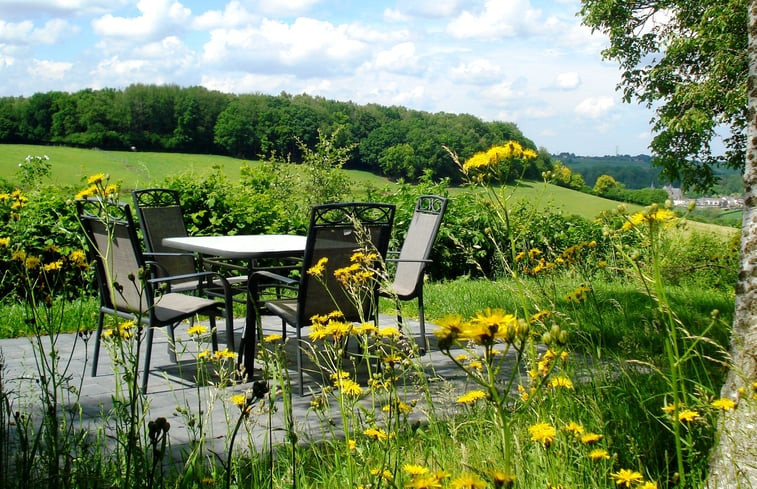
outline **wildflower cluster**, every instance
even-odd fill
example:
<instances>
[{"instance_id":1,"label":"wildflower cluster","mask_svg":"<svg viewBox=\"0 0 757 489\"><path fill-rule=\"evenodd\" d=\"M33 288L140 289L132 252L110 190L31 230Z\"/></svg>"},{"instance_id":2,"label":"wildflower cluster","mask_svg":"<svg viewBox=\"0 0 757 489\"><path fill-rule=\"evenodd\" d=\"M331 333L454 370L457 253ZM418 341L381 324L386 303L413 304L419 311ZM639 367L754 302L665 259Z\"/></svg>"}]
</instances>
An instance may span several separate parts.
<instances>
[{"instance_id":1,"label":"wildflower cluster","mask_svg":"<svg viewBox=\"0 0 757 489\"><path fill-rule=\"evenodd\" d=\"M20 217L19 211L28 203L29 199L19 190L17 189L9 193L0 193L0 208L3 214L12 220L18 220Z\"/></svg>"},{"instance_id":2,"label":"wildflower cluster","mask_svg":"<svg viewBox=\"0 0 757 489\"><path fill-rule=\"evenodd\" d=\"M518 320L514 315L505 313L502 309L494 309L488 308L484 311L477 313L473 319L466 321L459 315L450 315L438 321L440 328L434 332L438 340L440 349L448 351L451 346L455 343L471 341L476 345L490 347L497 343L511 344L517 340L523 340L529 335L529 326L526 321Z\"/></svg>"},{"instance_id":3,"label":"wildflower cluster","mask_svg":"<svg viewBox=\"0 0 757 489\"><path fill-rule=\"evenodd\" d=\"M349 266L340 268L334 271L334 275L340 282L343 286L348 287L367 283L376 275L375 270L375 264L379 258L378 254L374 253L354 252L350 259L351 264Z\"/></svg>"},{"instance_id":4,"label":"wildflower cluster","mask_svg":"<svg viewBox=\"0 0 757 489\"><path fill-rule=\"evenodd\" d=\"M669 209L661 209L655 203L644 210L636 213L627 218L621 227L621 231L627 231L645 224L652 229L669 227L675 224L678 220L677 214Z\"/></svg>"},{"instance_id":5,"label":"wildflower cluster","mask_svg":"<svg viewBox=\"0 0 757 489\"><path fill-rule=\"evenodd\" d=\"M87 178L87 187L79 192L75 195L75 200L83 200L95 198L104 201L113 201L117 200L119 189L117 185L108 183L109 179L108 175L104 173L98 173Z\"/></svg>"},{"instance_id":6,"label":"wildflower cluster","mask_svg":"<svg viewBox=\"0 0 757 489\"><path fill-rule=\"evenodd\" d=\"M477 153L464 162L461 166L462 172L467 176L478 181L484 181L492 179L509 179L512 175L513 171L517 171L514 164L516 162L524 162L535 159L538 155L535 151L529 148L524 148L519 142L511 140L504 144L499 146L495 146L486 151Z\"/></svg>"}]
</instances>

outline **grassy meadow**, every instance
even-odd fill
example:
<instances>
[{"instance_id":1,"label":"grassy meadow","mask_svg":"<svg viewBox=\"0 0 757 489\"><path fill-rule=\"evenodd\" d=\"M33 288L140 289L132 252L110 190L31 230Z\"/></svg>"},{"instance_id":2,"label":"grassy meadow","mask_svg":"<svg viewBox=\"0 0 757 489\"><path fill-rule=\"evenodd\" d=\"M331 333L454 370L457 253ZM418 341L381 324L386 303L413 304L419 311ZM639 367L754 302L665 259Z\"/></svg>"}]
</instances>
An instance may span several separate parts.
<instances>
[{"instance_id":1,"label":"grassy meadow","mask_svg":"<svg viewBox=\"0 0 757 489\"><path fill-rule=\"evenodd\" d=\"M233 353L210 352L208 328L197 322L186 332L197 345L197 382L213 374L214 383L199 405L183 407L186 429L194 439L176 462L165 452L170 432L165 420L149 418L149 396L136 387L142 331L133 322L112 320L103 344L114 365L113 410L103 410L104 429L96 433L80 431L77 422L77 381L65 376L65 356L39 354L33 396L43 407L40 413L13 413L21 394L0 380L0 487L107 487L128 489L179 488L288 488L535 489L554 488L699 489L706 486L708 453L717 435L718 414L733 408L731 400L718 398L726 365L733 306L733 257L719 240L735 230L691 222L683 228L672 211L627 206L625 215L614 215L605 228L586 224L599 234L583 234L560 249L542 243L554 233L508 249L506 239L495 243L500 266L494 278L477 279L466 276L425 283L426 315L436 348L466 380L463 392L437 396L448 388L443 377L427 374L426 356L397 327L375 328L370 321L348 325L335 316L317 318L308 331L307 356L324 373L322 385L314 385L309 414L321 420L320 433L300 433L292 412L291 340L275 334L260 339L258 361L262 377L253 383L235 384ZM32 342L74 330L87 338L97 315L97 300L85 291L89 269L72 258L77 250L59 250L40 240L37 261L10 249L12 237L0 236L5 269L18 273L17 300L0 302L0 337L28 336ZM28 154L52 157L52 181L81 188L88 175L106 172L125 189L158 184L166 177L191 172L201 174L220 164L230 181L237 181L242 160L215 156L103 151L52 147L0 145L0 177L12 182L18 165ZM619 206L615 202L551 185L526 182L507 190L508 199L528 201L535 220L524 219L530 229L549 209L592 219ZM485 188L450 188L452 198L462 192L480 192L477 212L491 213L491 220L466 220L460 227L488 226L504 228L502 204ZM346 293L358 295L390 278L360 262L346 270ZM271 416L283 419L283 444L245 445L244 431L270 429ZM210 418L225 418L224 451L211 450L204 442ZM394 184L364 172L349 172L357 187L381 187ZM9 226L16 225L33 205L17 196L7 214ZM415 301L400 304L404 317L418 317ZM99 180L95 190L103 202L113 197ZM367 355L348 355L345 349L346 339ZM382 298L381 311L393 314L396 302ZM745 398L757 398L757 385L745 386ZM718 237L700 238L700 229ZM722 261L708 263L714 251ZM460 249L451 246L446 260ZM84 307L57 307L66 302Z\"/></svg>"}]
</instances>

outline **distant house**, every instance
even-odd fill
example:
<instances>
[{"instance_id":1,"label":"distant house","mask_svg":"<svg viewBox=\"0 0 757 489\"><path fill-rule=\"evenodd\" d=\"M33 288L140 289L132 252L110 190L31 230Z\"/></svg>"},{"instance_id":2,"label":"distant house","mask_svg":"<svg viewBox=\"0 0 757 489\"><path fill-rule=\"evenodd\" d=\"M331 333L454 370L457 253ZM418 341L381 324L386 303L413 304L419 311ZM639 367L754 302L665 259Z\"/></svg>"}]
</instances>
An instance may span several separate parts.
<instances>
[{"instance_id":1,"label":"distant house","mask_svg":"<svg viewBox=\"0 0 757 489\"><path fill-rule=\"evenodd\" d=\"M694 199L689 199L683 196L682 189L668 185L663 187L666 191L670 200L672 201L674 206L679 207L687 207L694 201L697 207L704 208L704 207L711 208L732 209L743 208L744 203L744 199L739 197L715 197L711 196Z\"/></svg>"}]
</instances>

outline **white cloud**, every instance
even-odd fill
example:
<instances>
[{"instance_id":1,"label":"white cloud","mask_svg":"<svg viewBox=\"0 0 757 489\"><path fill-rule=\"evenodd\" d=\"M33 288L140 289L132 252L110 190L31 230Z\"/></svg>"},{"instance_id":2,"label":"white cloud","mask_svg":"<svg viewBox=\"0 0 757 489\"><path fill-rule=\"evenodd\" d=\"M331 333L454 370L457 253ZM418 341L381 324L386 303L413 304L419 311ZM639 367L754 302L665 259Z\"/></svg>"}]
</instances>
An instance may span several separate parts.
<instances>
[{"instance_id":1,"label":"white cloud","mask_svg":"<svg viewBox=\"0 0 757 489\"><path fill-rule=\"evenodd\" d=\"M23 18L33 16L81 16L89 14L100 14L118 7L127 4L129 0L2 0L0 3L0 15L9 18Z\"/></svg>"},{"instance_id":2,"label":"white cloud","mask_svg":"<svg viewBox=\"0 0 757 489\"><path fill-rule=\"evenodd\" d=\"M499 66L486 59L478 58L466 63L462 63L451 69L451 75L453 79L463 82L467 82L473 84L488 84L500 80L504 74L503 69Z\"/></svg>"},{"instance_id":3,"label":"white cloud","mask_svg":"<svg viewBox=\"0 0 757 489\"><path fill-rule=\"evenodd\" d=\"M224 11L216 10L209 10L200 15L193 20L192 25L196 30L206 30L218 28L226 28L243 26L259 22L260 16L249 11L237 0L233 0L225 5Z\"/></svg>"},{"instance_id":4,"label":"white cloud","mask_svg":"<svg viewBox=\"0 0 757 489\"><path fill-rule=\"evenodd\" d=\"M53 19L48 21L41 27L35 27L34 23L28 20L17 23L7 22L0 20L0 42L22 45L47 44L53 44L57 42L67 33L76 31L67 21L60 19Z\"/></svg>"},{"instance_id":5,"label":"white cloud","mask_svg":"<svg viewBox=\"0 0 757 489\"><path fill-rule=\"evenodd\" d=\"M496 39L520 35L526 35L533 32L539 24L541 16L541 10L532 7L529 0L485 0L482 12L476 13L466 10L448 24L447 29L450 34L457 38L464 38Z\"/></svg>"},{"instance_id":6,"label":"white cloud","mask_svg":"<svg viewBox=\"0 0 757 489\"><path fill-rule=\"evenodd\" d=\"M278 0L274 1L268 0L259 0L257 3L257 9L266 13L277 16L282 15L294 15L301 14L309 10L313 6L319 3L322 0Z\"/></svg>"},{"instance_id":7,"label":"white cloud","mask_svg":"<svg viewBox=\"0 0 757 489\"><path fill-rule=\"evenodd\" d=\"M58 80L62 80L74 65L68 62L61 62L32 59L32 65L27 68L29 74L35 77Z\"/></svg>"},{"instance_id":8,"label":"white cloud","mask_svg":"<svg viewBox=\"0 0 757 489\"><path fill-rule=\"evenodd\" d=\"M158 60L162 63L176 64L177 61L183 58L191 58L193 54L181 40L175 36L169 36L157 42L150 43L135 49L133 53L135 57L146 58Z\"/></svg>"},{"instance_id":9,"label":"white cloud","mask_svg":"<svg viewBox=\"0 0 757 489\"><path fill-rule=\"evenodd\" d=\"M516 97L512 81L503 81L498 83L490 85L481 90L481 95L495 105L501 105Z\"/></svg>"},{"instance_id":10,"label":"white cloud","mask_svg":"<svg viewBox=\"0 0 757 489\"><path fill-rule=\"evenodd\" d=\"M400 10L388 8L384 10L383 17L385 21L392 22L406 22L412 19L410 16L400 11Z\"/></svg>"},{"instance_id":11,"label":"white cloud","mask_svg":"<svg viewBox=\"0 0 757 489\"><path fill-rule=\"evenodd\" d=\"M575 112L582 116L588 117L594 119L596 119L605 115L615 106L615 102L613 98L608 96L601 96L597 97L590 97L583 100L575 107Z\"/></svg>"},{"instance_id":12,"label":"white cloud","mask_svg":"<svg viewBox=\"0 0 757 489\"><path fill-rule=\"evenodd\" d=\"M295 78L289 75L261 75L248 73L244 74L238 74L222 73L224 74L203 75L201 79L201 85L211 90L217 90L226 93L249 93L253 92L270 93L278 93L285 90L291 93L295 93L300 91L291 89Z\"/></svg>"},{"instance_id":13,"label":"white cloud","mask_svg":"<svg viewBox=\"0 0 757 489\"><path fill-rule=\"evenodd\" d=\"M92 25L95 33L102 36L145 41L158 39L177 31L182 31L191 18L191 11L184 7L178 0L140 0L136 6L142 15L132 18L118 17L108 14L92 21Z\"/></svg>"},{"instance_id":14,"label":"white cloud","mask_svg":"<svg viewBox=\"0 0 757 489\"><path fill-rule=\"evenodd\" d=\"M419 67L419 59L416 53L415 44L408 42L395 45L388 50L384 50L377 53L373 61L364 65L363 69L369 69L393 72L417 72Z\"/></svg>"},{"instance_id":15,"label":"white cloud","mask_svg":"<svg viewBox=\"0 0 757 489\"><path fill-rule=\"evenodd\" d=\"M579 87L581 83L581 78L577 72L564 72L560 73L556 76L555 83L558 88L566 90L571 90Z\"/></svg>"},{"instance_id":16,"label":"white cloud","mask_svg":"<svg viewBox=\"0 0 757 489\"><path fill-rule=\"evenodd\" d=\"M299 18L291 25L278 21L265 19L258 27L249 27L241 29L216 29L211 32L211 38L204 46L203 59L212 64L233 66L237 69L257 68L272 71L287 69L295 72L319 70L324 73L336 70L340 64L361 60L367 52L367 44L353 37L348 25L334 25L328 22L307 18Z\"/></svg>"}]
</instances>

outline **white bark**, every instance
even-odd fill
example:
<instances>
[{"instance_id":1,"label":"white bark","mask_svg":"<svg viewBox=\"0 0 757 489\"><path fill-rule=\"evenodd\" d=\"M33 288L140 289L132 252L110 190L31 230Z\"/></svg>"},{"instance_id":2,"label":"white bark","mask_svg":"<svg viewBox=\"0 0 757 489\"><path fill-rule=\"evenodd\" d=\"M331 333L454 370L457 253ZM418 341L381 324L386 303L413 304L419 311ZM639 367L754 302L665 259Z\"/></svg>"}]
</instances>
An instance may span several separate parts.
<instances>
[{"instance_id":1,"label":"white bark","mask_svg":"<svg viewBox=\"0 0 757 489\"><path fill-rule=\"evenodd\" d=\"M737 285L733 327L730 350L732 366L720 395L738 401L736 409L721 416L718 426L718 438L710 459L710 472L707 487L713 489L757 488L757 402L754 384L757 380L757 0L751 0L749 4L749 64L748 97L749 109L747 135L747 151L744 174L745 200L741 239L739 280Z\"/></svg>"}]
</instances>

